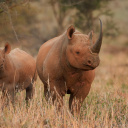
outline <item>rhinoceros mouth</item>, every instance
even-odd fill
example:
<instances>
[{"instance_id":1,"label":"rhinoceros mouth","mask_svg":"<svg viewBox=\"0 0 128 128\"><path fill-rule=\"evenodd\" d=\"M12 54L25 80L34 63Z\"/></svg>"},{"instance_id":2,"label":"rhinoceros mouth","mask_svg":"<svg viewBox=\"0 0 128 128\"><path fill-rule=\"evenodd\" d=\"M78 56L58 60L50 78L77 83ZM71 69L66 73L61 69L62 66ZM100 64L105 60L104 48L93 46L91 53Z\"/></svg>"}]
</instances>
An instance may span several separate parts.
<instances>
[{"instance_id":1,"label":"rhinoceros mouth","mask_svg":"<svg viewBox=\"0 0 128 128\"><path fill-rule=\"evenodd\" d=\"M94 67L88 66L87 67L91 69L89 70L92 70L96 68Z\"/></svg>"},{"instance_id":2,"label":"rhinoceros mouth","mask_svg":"<svg viewBox=\"0 0 128 128\"><path fill-rule=\"evenodd\" d=\"M92 70L96 68L91 66L92 65L83 64L85 68L89 68L87 69Z\"/></svg>"}]
</instances>

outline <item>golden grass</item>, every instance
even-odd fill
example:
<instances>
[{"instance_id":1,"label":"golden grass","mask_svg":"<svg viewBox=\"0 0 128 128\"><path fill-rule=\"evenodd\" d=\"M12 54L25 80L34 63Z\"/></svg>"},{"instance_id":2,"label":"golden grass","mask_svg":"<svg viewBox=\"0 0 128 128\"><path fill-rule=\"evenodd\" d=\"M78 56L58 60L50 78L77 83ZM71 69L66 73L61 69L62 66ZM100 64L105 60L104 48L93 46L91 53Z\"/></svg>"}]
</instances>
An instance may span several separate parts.
<instances>
[{"instance_id":1,"label":"golden grass","mask_svg":"<svg viewBox=\"0 0 128 128\"><path fill-rule=\"evenodd\" d=\"M103 50L101 55L101 62L100 66L96 70L96 76L91 88L91 90L89 94L82 105L80 118L76 118L71 115L68 109L68 104L69 94L64 99L65 103L61 113L57 111L55 107L51 103L47 103L43 95L43 85L39 79L36 84L35 93L34 99L30 102L30 106L27 110L24 98L25 98L25 92L21 92L17 94L17 97L15 107L15 111L12 106L12 104L0 111L0 127L5 128L127 128L128 126L128 60L127 56L123 51L114 55L113 55Z\"/></svg>"}]
</instances>

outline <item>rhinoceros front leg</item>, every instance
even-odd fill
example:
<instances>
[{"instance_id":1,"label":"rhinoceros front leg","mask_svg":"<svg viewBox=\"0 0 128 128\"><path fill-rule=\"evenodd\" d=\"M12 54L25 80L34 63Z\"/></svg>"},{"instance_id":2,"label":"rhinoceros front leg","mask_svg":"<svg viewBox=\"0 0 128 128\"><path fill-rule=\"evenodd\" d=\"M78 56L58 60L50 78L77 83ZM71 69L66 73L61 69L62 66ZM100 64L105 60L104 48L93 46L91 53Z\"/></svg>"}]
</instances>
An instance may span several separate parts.
<instances>
[{"instance_id":1,"label":"rhinoceros front leg","mask_svg":"<svg viewBox=\"0 0 128 128\"><path fill-rule=\"evenodd\" d=\"M83 85L83 86L79 88L79 89L75 94L71 94L70 96L69 103L69 108L72 114L75 115L79 115L80 113L80 109L84 100L88 94L90 89L91 85Z\"/></svg>"},{"instance_id":2,"label":"rhinoceros front leg","mask_svg":"<svg viewBox=\"0 0 128 128\"><path fill-rule=\"evenodd\" d=\"M49 102L51 99L52 101L52 103L56 106L59 111L63 104L63 95L61 93L59 88L60 84L59 82L55 82L51 81L53 82L48 83L50 84L44 83L44 93L46 101Z\"/></svg>"},{"instance_id":3,"label":"rhinoceros front leg","mask_svg":"<svg viewBox=\"0 0 128 128\"><path fill-rule=\"evenodd\" d=\"M2 90L2 98L1 96L2 104L2 109L5 105L6 107L9 103L10 100L10 104L11 102L14 107L15 97L15 90L13 89L11 90Z\"/></svg>"},{"instance_id":4,"label":"rhinoceros front leg","mask_svg":"<svg viewBox=\"0 0 128 128\"><path fill-rule=\"evenodd\" d=\"M1 98L2 110L5 105L6 107L9 102L9 100L7 96L7 91L6 90L2 90L2 94Z\"/></svg>"}]
</instances>

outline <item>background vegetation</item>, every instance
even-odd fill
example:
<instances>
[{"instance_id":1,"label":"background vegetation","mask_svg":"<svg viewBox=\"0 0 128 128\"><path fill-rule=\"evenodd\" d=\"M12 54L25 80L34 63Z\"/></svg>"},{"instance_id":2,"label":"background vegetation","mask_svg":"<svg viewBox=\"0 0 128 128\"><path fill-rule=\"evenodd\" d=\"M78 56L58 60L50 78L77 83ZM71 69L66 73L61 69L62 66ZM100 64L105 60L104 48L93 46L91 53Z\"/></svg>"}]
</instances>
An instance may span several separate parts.
<instances>
[{"instance_id":1,"label":"background vegetation","mask_svg":"<svg viewBox=\"0 0 128 128\"><path fill-rule=\"evenodd\" d=\"M62 113L58 113L55 107L50 104L51 103L47 104L43 96L43 85L39 79L37 80L35 98L31 101L29 109L27 111L25 104L24 98L25 92L18 92L17 97L15 111L11 105L10 105L2 111L0 108L0 127L5 128L15 127L30 128L40 127L51 128L58 128L63 127L68 128L72 127L77 128L89 128L100 127L111 128L109 127L118 128L128 128L128 60L128 19L127 15L128 9L128 0L79 0L81 1L73 0L30 0L0 0L0 47L4 46L5 43L8 42L12 45L12 48L19 47L29 53L36 57L40 46L46 41L64 32L70 24L74 24L78 30L86 34L92 29L96 34L96 38L98 35L99 27L99 23L98 18L100 17L103 22L103 31L104 35L102 48L100 54L101 62L99 66L96 70L96 77L92 85L91 90L88 96L85 100L81 110L81 114L79 119L77 119L71 115L68 109L68 100L69 96L67 94L64 100L65 104Z\"/></svg>"},{"instance_id":2,"label":"background vegetation","mask_svg":"<svg viewBox=\"0 0 128 128\"><path fill-rule=\"evenodd\" d=\"M128 21L127 16L128 7L128 2L125 0L122 1L118 0L79 0L81 1L73 0L37 0L39 1L31 0L32 1L26 0L0 0L0 42L3 43L8 42L15 45L20 46L22 45L22 48L31 52L31 54L36 55L41 44L50 39L64 32L69 25L74 24L78 30L83 31L81 32L87 33L93 29L97 36L99 25L98 17L100 17L103 21L104 43L117 45L124 46L128 45L127 37L128 33L128 29L127 25Z\"/></svg>"}]
</instances>

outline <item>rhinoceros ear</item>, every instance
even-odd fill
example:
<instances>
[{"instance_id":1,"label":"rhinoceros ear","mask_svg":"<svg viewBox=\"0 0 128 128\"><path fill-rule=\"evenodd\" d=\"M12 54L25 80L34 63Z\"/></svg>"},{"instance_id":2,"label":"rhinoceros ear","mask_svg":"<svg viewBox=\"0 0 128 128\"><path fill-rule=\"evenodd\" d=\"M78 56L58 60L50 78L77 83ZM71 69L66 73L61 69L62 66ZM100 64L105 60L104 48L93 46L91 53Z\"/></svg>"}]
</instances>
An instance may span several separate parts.
<instances>
[{"instance_id":1,"label":"rhinoceros ear","mask_svg":"<svg viewBox=\"0 0 128 128\"><path fill-rule=\"evenodd\" d=\"M75 31L75 29L73 25L72 25L67 29L67 33L68 39L72 39L72 36Z\"/></svg>"},{"instance_id":2,"label":"rhinoceros ear","mask_svg":"<svg viewBox=\"0 0 128 128\"><path fill-rule=\"evenodd\" d=\"M11 46L7 43L6 43L4 48L4 52L5 54L9 54L11 50Z\"/></svg>"}]
</instances>

